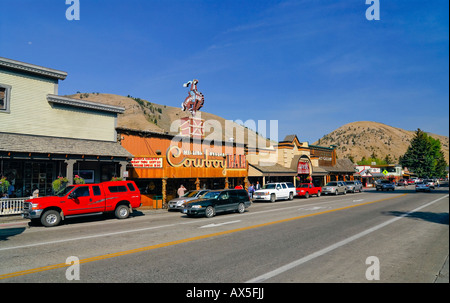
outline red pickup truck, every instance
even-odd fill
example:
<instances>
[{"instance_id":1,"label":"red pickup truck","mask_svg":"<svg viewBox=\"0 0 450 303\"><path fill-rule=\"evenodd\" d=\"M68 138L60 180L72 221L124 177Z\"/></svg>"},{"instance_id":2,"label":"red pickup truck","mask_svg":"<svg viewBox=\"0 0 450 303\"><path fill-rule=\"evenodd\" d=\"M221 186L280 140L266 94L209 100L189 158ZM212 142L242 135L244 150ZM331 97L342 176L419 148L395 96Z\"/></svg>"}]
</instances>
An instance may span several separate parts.
<instances>
[{"instance_id":1,"label":"red pickup truck","mask_svg":"<svg viewBox=\"0 0 450 303\"><path fill-rule=\"evenodd\" d=\"M313 195L317 195L319 198L321 194L321 187L317 187L312 183L302 183L296 188L297 196L304 196L305 198L309 198L309 196Z\"/></svg>"},{"instance_id":2,"label":"red pickup truck","mask_svg":"<svg viewBox=\"0 0 450 303\"><path fill-rule=\"evenodd\" d=\"M39 222L48 227L57 225L67 217L77 215L82 215L95 213L114 212L116 217L120 219L126 219L133 210L141 205L141 195L139 189L133 181L109 181L96 184L88 184L72 185L67 187L61 192L54 196L48 196L30 199L25 201L23 217Z\"/></svg>"}]
</instances>

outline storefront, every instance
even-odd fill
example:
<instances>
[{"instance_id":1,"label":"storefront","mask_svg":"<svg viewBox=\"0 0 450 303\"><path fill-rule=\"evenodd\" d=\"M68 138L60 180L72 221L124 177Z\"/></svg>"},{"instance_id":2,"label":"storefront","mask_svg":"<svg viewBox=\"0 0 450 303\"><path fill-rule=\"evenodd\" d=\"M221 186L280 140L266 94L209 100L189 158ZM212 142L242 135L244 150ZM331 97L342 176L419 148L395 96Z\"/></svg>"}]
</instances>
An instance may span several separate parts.
<instances>
[{"instance_id":1,"label":"storefront","mask_svg":"<svg viewBox=\"0 0 450 303\"><path fill-rule=\"evenodd\" d=\"M247 175L247 163L243 145L231 142L224 143L215 141L213 145L206 141L189 137L179 136L146 131L117 128L122 146L134 155L128 170L129 175L128 179L134 180L141 191L143 206L150 206L154 208L165 207L165 203L177 196L177 190L182 184L187 190L202 189L214 189L233 188L238 185L244 185L248 182Z\"/></svg>"},{"instance_id":2,"label":"storefront","mask_svg":"<svg viewBox=\"0 0 450 303\"><path fill-rule=\"evenodd\" d=\"M2 143L0 147L0 175L5 176L9 182L14 188L13 197L29 197L34 190L38 188L40 196L53 194L52 182L59 176L68 178L68 184L73 183L73 176L78 175L84 179L86 183L94 183L108 181L115 177L123 176L128 162L133 156L116 142L107 142L62 138L56 138L37 136L0 133L0 139Z\"/></svg>"}]
</instances>

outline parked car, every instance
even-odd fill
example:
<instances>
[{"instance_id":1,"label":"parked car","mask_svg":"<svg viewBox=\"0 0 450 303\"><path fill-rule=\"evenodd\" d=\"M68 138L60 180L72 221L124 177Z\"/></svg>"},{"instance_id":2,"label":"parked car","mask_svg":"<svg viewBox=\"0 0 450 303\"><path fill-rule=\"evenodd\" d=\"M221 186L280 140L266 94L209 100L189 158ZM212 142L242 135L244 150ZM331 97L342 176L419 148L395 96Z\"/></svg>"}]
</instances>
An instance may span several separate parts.
<instances>
[{"instance_id":1,"label":"parked car","mask_svg":"<svg viewBox=\"0 0 450 303\"><path fill-rule=\"evenodd\" d=\"M333 194L337 195L340 193L344 194L344 196L347 192L347 187L343 181L331 181L326 184L326 186L322 187L322 194L328 195L326 194Z\"/></svg>"},{"instance_id":2,"label":"parked car","mask_svg":"<svg viewBox=\"0 0 450 303\"><path fill-rule=\"evenodd\" d=\"M247 191L238 189L229 189L227 190L212 190L203 195L201 198L185 203L182 212L188 216L205 216L210 218L216 215L216 213L223 212L236 211L242 214L251 204Z\"/></svg>"},{"instance_id":3,"label":"parked car","mask_svg":"<svg viewBox=\"0 0 450 303\"><path fill-rule=\"evenodd\" d=\"M308 198L312 195L316 195L316 196L320 197L322 189L321 187L317 187L312 183L300 183L296 189L297 195L298 196Z\"/></svg>"},{"instance_id":4,"label":"parked car","mask_svg":"<svg viewBox=\"0 0 450 303\"><path fill-rule=\"evenodd\" d=\"M416 182L412 179L408 179L407 181L408 185L416 184L414 183Z\"/></svg>"},{"instance_id":5,"label":"parked car","mask_svg":"<svg viewBox=\"0 0 450 303\"><path fill-rule=\"evenodd\" d=\"M168 211L171 211L176 210L181 211L184 207L184 203L200 198L203 195L209 191L210 190L194 190L186 193L184 196L170 200L168 203Z\"/></svg>"},{"instance_id":6,"label":"parked car","mask_svg":"<svg viewBox=\"0 0 450 303\"><path fill-rule=\"evenodd\" d=\"M265 200L273 202L277 200L283 199L287 199L292 200L296 193L296 189L291 182L281 182L279 183L270 183L266 184L263 188L254 192L253 197L254 201L261 200Z\"/></svg>"},{"instance_id":7,"label":"parked car","mask_svg":"<svg viewBox=\"0 0 450 303\"><path fill-rule=\"evenodd\" d=\"M422 183L428 184L429 188L434 189L435 189L435 181L431 179L426 179L422 181L424 182Z\"/></svg>"},{"instance_id":8,"label":"parked car","mask_svg":"<svg viewBox=\"0 0 450 303\"><path fill-rule=\"evenodd\" d=\"M362 182L358 180L353 180L355 181L345 181L347 188L347 192L351 192L353 193L357 192L361 192L363 187Z\"/></svg>"},{"instance_id":9,"label":"parked car","mask_svg":"<svg viewBox=\"0 0 450 303\"><path fill-rule=\"evenodd\" d=\"M408 184L407 180L403 179L400 179L399 181L398 179L397 186L408 186Z\"/></svg>"},{"instance_id":10,"label":"parked car","mask_svg":"<svg viewBox=\"0 0 450 303\"><path fill-rule=\"evenodd\" d=\"M23 217L36 221L47 227L52 227L57 225L63 220L71 216L85 215L97 213L113 212L118 219L126 219L132 211L141 206L141 195L139 189L133 181L109 181L96 184L83 184L71 185L67 187L62 191L54 196L46 196L25 200Z\"/></svg>"},{"instance_id":11,"label":"parked car","mask_svg":"<svg viewBox=\"0 0 450 303\"><path fill-rule=\"evenodd\" d=\"M391 182L388 180L379 180L376 184L376 189L377 191L382 190L382 191L387 190L387 191L390 190L394 191L395 189L395 184Z\"/></svg>"},{"instance_id":12,"label":"parked car","mask_svg":"<svg viewBox=\"0 0 450 303\"><path fill-rule=\"evenodd\" d=\"M419 183L416 183L415 187L415 191L417 192L422 191L426 191L431 192L431 190L430 186L426 183L422 182L417 182Z\"/></svg>"}]
</instances>

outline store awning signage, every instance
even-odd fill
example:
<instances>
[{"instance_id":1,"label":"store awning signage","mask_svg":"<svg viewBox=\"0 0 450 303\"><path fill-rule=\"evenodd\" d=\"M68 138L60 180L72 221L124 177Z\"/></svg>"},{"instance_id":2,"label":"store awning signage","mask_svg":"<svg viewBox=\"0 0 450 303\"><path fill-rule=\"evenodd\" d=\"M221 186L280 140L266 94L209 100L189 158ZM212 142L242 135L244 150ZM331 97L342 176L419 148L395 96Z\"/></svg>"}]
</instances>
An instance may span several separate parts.
<instances>
[{"instance_id":1,"label":"store awning signage","mask_svg":"<svg viewBox=\"0 0 450 303\"><path fill-rule=\"evenodd\" d=\"M139 158L132 158L131 163L132 167L137 168L163 168L163 158L159 157L143 157Z\"/></svg>"},{"instance_id":2,"label":"store awning signage","mask_svg":"<svg viewBox=\"0 0 450 303\"><path fill-rule=\"evenodd\" d=\"M300 174L310 174L310 170L309 163L304 161L300 161L298 162L297 173Z\"/></svg>"}]
</instances>

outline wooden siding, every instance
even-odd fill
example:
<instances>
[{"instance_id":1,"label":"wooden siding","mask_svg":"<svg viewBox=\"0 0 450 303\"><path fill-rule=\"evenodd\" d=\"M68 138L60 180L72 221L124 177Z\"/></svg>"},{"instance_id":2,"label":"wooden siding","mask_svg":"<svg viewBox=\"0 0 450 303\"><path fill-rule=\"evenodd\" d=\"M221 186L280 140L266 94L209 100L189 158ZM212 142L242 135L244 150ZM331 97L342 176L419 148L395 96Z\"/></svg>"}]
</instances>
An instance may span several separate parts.
<instances>
[{"instance_id":1,"label":"wooden siding","mask_svg":"<svg viewBox=\"0 0 450 303\"><path fill-rule=\"evenodd\" d=\"M183 147L182 143L171 140L167 138L151 137L145 138L135 135L119 134L122 138L121 143L123 147L136 157L163 157L163 168L132 168L130 177L147 179L156 178L214 178L237 177L247 177L247 165L243 168L227 168L226 161L224 167L216 167L203 165L202 167L195 167L192 165L187 167L184 165L174 166L167 161L167 157L172 157L167 154L170 147L177 146L183 151L202 151L202 155L181 155L175 159L173 158L171 162L176 165L184 159L196 159L200 162L205 159L223 161L225 157L205 155L205 151L202 148L201 144L195 143L188 143ZM217 146L207 146L208 153L226 153L226 148L221 145ZM233 147L228 151L234 154L244 155L244 147Z\"/></svg>"},{"instance_id":2,"label":"wooden siding","mask_svg":"<svg viewBox=\"0 0 450 303\"><path fill-rule=\"evenodd\" d=\"M11 87L10 106L10 113L0 113L0 124L2 132L47 136L108 141L116 141L116 136L115 129L117 117L116 114L75 108L65 106L51 105L47 100L47 95L57 93L58 88L58 84L57 80L27 74L18 72L13 72L6 70L0 70L0 83L10 85Z\"/></svg>"}]
</instances>

